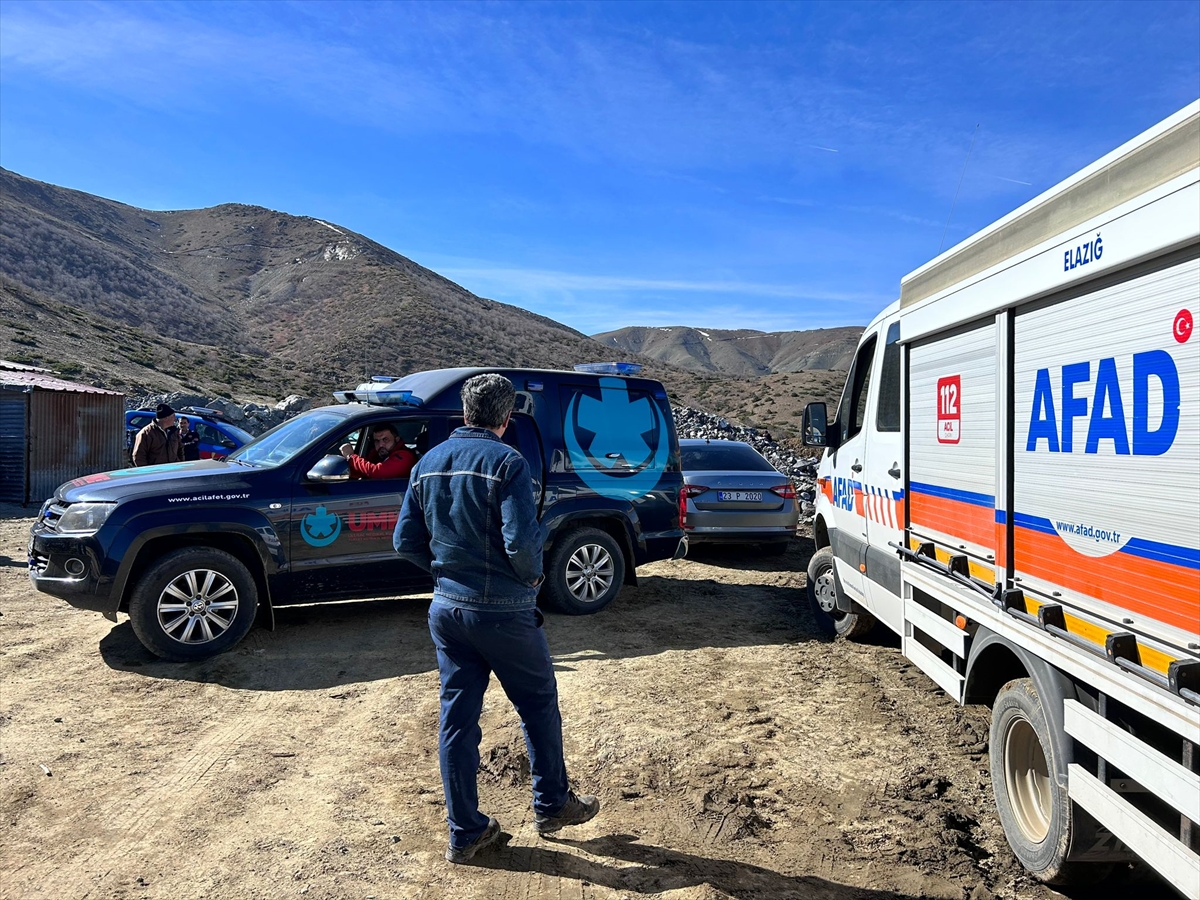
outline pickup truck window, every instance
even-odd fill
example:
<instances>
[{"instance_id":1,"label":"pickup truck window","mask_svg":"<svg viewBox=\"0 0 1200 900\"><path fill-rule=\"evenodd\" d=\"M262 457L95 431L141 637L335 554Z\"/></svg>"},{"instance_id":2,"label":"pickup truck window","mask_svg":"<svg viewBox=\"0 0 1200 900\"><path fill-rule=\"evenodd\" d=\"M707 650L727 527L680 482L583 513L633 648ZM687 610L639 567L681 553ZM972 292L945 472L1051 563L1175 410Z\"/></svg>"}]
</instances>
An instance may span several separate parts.
<instances>
[{"instance_id":1,"label":"pickup truck window","mask_svg":"<svg viewBox=\"0 0 1200 900\"><path fill-rule=\"evenodd\" d=\"M318 411L311 414L300 416L283 423L230 455L229 460L265 467L273 467L286 464L314 441L330 432L346 421L342 413Z\"/></svg>"}]
</instances>

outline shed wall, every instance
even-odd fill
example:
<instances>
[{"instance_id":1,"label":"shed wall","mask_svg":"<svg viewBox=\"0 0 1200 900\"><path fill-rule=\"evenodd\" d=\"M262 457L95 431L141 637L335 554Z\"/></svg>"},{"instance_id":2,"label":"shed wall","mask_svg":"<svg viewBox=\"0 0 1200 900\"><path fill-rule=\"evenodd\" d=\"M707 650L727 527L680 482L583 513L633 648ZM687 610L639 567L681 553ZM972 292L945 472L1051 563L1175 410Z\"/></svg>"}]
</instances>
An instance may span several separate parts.
<instances>
[{"instance_id":1,"label":"shed wall","mask_svg":"<svg viewBox=\"0 0 1200 900\"><path fill-rule=\"evenodd\" d=\"M26 502L26 450L27 446L26 427L28 392L0 389L0 500L21 503Z\"/></svg>"},{"instance_id":2,"label":"shed wall","mask_svg":"<svg viewBox=\"0 0 1200 900\"><path fill-rule=\"evenodd\" d=\"M39 502L51 496L59 484L81 476L121 468L124 464L124 400L122 395L35 390L30 396L29 439L29 502Z\"/></svg>"}]
</instances>

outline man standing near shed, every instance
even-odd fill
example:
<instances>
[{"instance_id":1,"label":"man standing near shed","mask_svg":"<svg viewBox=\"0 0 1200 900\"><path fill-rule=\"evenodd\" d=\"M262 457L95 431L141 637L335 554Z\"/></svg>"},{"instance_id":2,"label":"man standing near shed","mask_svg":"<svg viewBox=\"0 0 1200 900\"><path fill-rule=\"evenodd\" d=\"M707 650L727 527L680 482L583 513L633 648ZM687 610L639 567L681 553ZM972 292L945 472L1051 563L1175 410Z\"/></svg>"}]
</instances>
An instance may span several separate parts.
<instances>
[{"instance_id":1,"label":"man standing near shed","mask_svg":"<svg viewBox=\"0 0 1200 900\"><path fill-rule=\"evenodd\" d=\"M179 436L175 427L175 411L168 405L164 403L156 407L154 421L146 425L137 433L132 454L134 466L138 467L183 461L183 454Z\"/></svg>"},{"instance_id":2,"label":"man standing near shed","mask_svg":"<svg viewBox=\"0 0 1200 900\"><path fill-rule=\"evenodd\" d=\"M515 390L508 378L488 373L468 379L461 390L465 425L424 455L413 471L393 540L398 554L431 572L436 583L428 621L438 658L441 687L439 754L450 836L446 859L463 864L500 838L500 823L479 812L477 784L480 736L479 715L492 671L522 719L530 761L536 830L543 834L591 820L600 809L597 797L577 795L568 788L556 680L536 598L542 579L542 547L547 533L537 520L532 481L525 458L501 441L514 406Z\"/></svg>"}]
</instances>

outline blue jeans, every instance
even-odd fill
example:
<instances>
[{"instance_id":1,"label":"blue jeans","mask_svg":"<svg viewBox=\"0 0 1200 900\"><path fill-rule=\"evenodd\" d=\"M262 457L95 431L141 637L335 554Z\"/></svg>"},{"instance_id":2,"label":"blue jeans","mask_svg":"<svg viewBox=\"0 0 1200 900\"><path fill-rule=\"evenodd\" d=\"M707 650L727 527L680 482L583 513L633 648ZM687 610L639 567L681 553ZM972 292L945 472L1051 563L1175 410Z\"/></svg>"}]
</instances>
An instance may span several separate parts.
<instances>
[{"instance_id":1,"label":"blue jeans","mask_svg":"<svg viewBox=\"0 0 1200 900\"><path fill-rule=\"evenodd\" d=\"M443 605L436 598L429 611L429 628L437 651L441 688L439 755L452 847L463 848L481 836L489 821L478 809L477 776L481 735L479 719L490 675L493 671L522 720L532 775L533 805L536 812L553 815L561 811L568 798L568 784L563 753L562 732L556 681L540 612L535 609L515 611L481 611Z\"/></svg>"}]
</instances>

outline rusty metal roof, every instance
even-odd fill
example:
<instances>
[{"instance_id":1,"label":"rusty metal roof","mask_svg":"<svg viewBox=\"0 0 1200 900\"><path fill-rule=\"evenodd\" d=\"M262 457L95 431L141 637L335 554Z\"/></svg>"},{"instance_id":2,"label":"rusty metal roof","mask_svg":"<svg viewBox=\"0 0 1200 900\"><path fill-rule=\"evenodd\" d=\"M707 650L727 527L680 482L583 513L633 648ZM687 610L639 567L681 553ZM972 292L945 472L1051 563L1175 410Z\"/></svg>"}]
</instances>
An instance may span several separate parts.
<instances>
[{"instance_id":1,"label":"rusty metal roof","mask_svg":"<svg viewBox=\"0 0 1200 900\"><path fill-rule=\"evenodd\" d=\"M38 372L28 371L11 371L0 369L0 389L16 390L25 392L36 390L113 395L122 395L121 392L103 389L90 385L68 381Z\"/></svg>"},{"instance_id":2,"label":"rusty metal roof","mask_svg":"<svg viewBox=\"0 0 1200 900\"><path fill-rule=\"evenodd\" d=\"M30 372L39 372L49 374L53 374L53 370L49 369L16 362L8 360L0 359L0 370L4 370Z\"/></svg>"}]
</instances>

